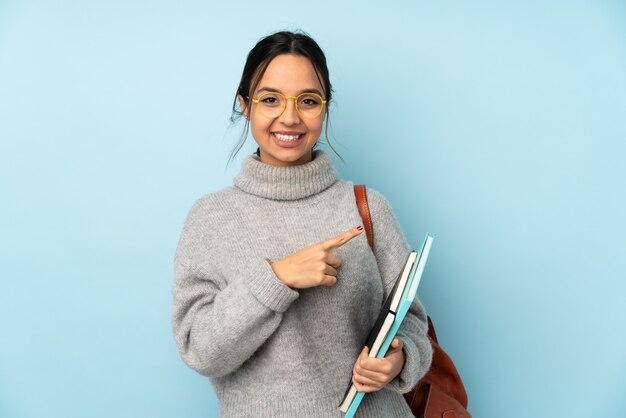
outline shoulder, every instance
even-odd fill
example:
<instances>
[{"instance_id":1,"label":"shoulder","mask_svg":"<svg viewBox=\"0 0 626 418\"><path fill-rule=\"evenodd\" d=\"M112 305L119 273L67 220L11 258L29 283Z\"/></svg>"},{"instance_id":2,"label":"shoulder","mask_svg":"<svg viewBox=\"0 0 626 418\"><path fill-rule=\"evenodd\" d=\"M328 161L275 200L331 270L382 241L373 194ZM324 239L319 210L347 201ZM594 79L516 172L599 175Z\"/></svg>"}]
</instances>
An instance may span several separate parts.
<instances>
[{"instance_id":1,"label":"shoulder","mask_svg":"<svg viewBox=\"0 0 626 418\"><path fill-rule=\"evenodd\" d=\"M230 186L223 189L203 195L195 200L188 210L185 218L183 230L187 231L200 229L205 231L219 225L223 220L228 218L233 212L233 208L237 203L237 197L238 191L234 186Z\"/></svg>"},{"instance_id":2,"label":"shoulder","mask_svg":"<svg viewBox=\"0 0 626 418\"><path fill-rule=\"evenodd\" d=\"M236 201L236 196L238 193L238 189L232 185L223 189L203 195L196 199L188 211L187 219L192 219L212 214L219 214L224 209L228 208L232 203Z\"/></svg>"},{"instance_id":3,"label":"shoulder","mask_svg":"<svg viewBox=\"0 0 626 418\"><path fill-rule=\"evenodd\" d=\"M229 214L233 212L228 210L229 202L237 200L232 195L237 193L233 186L228 187L218 191L206 194L196 199L187 212L179 239L177 253L177 259L184 260L188 260L194 256L198 256L197 252L208 252L209 244L219 238L222 227L227 223Z\"/></svg>"},{"instance_id":4,"label":"shoulder","mask_svg":"<svg viewBox=\"0 0 626 418\"><path fill-rule=\"evenodd\" d=\"M404 234L395 215L391 205L389 201L382 193L375 189L367 188L367 197L369 209L371 216L374 232L374 239L376 243L388 238L396 242L392 245L401 245L400 251L406 250L401 244L406 241Z\"/></svg>"},{"instance_id":5,"label":"shoulder","mask_svg":"<svg viewBox=\"0 0 626 418\"><path fill-rule=\"evenodd\" d=\"M382 193L375 189L366 186L366 190L367 200L370 212L373 217L380 216L389 216L392 212L391 206L389 202Z\"/></svg>"},{"instance_id":6,"label":"shoulder","mask_svg":"<svg viewBox=\"0 0 626 418\"><path fill-rule=\"evenodd\" d=\"M391 205L381 192L376 189L369 187L365 184L367 205L372 218L386 217L393 216ZM357 207L355 187L362 184L356 184L351 181L339 180L337 187L341 194L344 195L353 202L353 206Z\"/></svg>"}]
</instances>

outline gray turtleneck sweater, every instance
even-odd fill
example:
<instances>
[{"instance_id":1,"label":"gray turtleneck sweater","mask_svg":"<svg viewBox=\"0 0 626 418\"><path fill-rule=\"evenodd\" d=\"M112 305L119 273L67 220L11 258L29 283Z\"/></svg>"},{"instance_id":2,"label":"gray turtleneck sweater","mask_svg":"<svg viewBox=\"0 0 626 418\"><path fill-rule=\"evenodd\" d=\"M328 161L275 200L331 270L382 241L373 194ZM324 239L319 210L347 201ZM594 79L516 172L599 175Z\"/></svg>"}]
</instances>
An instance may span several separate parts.
<instances>
[{"instance_id":1,"label":"gray turtleneck sweater","mask_svg":"<svg viewBox=\"0 0 626 418\"><path fill-rule=\"evenodd\" d=\"M248 156L232 186L200 198L189 211L176 251L173 293L173 327L178 350L188 366L210 378L218 397L222 417L342 417L338 407L351 380L351 370L384 301L411 250L386 200L374 190L368 188L368 198L374 229L374 250L370 249L364 233L333 252L342 259L335 286L304 289L291 289L275 277L270 263L292 254L306 246L323 241L362 223L356 206L352 183L339 180L328 155L317 150L311 163L291 167L280 167L264 164L255 156ZM427 370L431 362L432 350L426 335L427 325L424 309L417 298L398 333L403 341L406 360L401 374L380 391L366 395L356 415L360 417L408 417L412 415L401 394L410 390Z\"/></svg>"}]
</instances>

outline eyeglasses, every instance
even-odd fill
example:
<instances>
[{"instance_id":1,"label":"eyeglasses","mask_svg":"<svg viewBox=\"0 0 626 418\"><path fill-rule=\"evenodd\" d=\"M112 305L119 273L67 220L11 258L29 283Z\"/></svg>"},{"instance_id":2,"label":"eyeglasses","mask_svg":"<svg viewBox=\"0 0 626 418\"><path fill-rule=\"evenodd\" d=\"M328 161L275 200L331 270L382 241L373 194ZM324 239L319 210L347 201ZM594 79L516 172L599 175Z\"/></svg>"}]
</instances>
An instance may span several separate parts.
<instances>
[{"instance_id":1,"label":"eyeglasses","mask_svg":"<svg viewBox=\"0 0 626 418\"><path fill-rule=\"evenodd\" d=\"M319 95L315 93L303 93L297 96L286 96L278 92L269 92L263 94L257 98L251 98L252 102L257 105L261 113L268 118L276 118L282 115L285 110L288 99L294 99L297 113L302 117L308 119L312 119L318 117L322 112L324 105L328 102Z\"/></svg>"}]
</instances>

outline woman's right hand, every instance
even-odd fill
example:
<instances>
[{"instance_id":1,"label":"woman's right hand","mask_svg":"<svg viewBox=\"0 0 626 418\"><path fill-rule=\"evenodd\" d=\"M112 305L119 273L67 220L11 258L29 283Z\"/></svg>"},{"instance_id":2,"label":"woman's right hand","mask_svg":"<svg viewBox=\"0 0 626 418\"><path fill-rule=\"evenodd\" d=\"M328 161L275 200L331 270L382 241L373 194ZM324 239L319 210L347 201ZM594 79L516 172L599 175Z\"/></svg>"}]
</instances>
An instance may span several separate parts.
<instances>
[{"instance_id":1,"label":"woman's right hand","mask_svg":"<svg viewBox=\"0 0 626 418\"><path fill-rule=\"evenodd\" d=\"M341 259L331 252L362 233L364 227L358 226L328 240L306 247L291 255L275 262L271 266L278 279L291 288L308 288L322 285L327 286L331 286L335 284L337 280L337 269L341 264Z\"/></svg>"}]
</instances>

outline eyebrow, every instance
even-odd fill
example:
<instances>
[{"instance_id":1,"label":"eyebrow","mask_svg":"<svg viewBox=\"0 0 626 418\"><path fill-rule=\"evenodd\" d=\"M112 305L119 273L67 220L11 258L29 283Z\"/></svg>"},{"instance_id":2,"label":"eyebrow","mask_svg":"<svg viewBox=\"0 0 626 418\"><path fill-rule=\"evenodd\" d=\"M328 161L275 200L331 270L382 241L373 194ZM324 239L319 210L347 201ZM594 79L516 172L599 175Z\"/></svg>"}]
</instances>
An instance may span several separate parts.
<instances>
[{"instance_id":1,"label":"eyebrow","mask_svg":"<svg viewBox=\"0 0 626 418\"><path fill-rule=\"evenodd\" d=\"M318 89L310 88L308 89L304 89L300 91L297 95L304 93L315 93L322 97L324 97L324 96ZM263 87L258 90L259 93L265 91L267 92L282 93L280 90L272 87Z\"/></svg>"}]
</instances>

